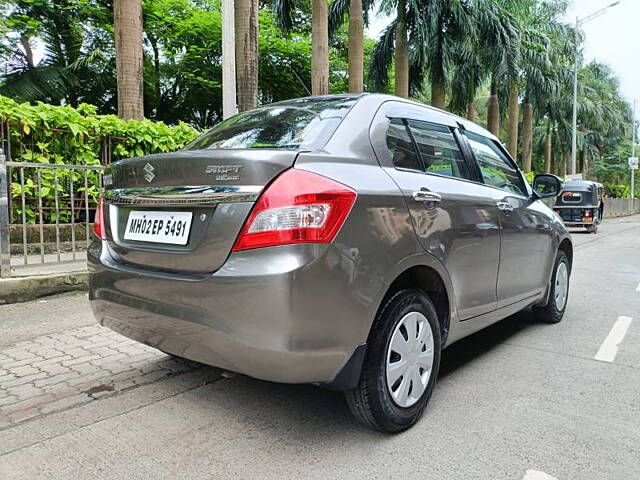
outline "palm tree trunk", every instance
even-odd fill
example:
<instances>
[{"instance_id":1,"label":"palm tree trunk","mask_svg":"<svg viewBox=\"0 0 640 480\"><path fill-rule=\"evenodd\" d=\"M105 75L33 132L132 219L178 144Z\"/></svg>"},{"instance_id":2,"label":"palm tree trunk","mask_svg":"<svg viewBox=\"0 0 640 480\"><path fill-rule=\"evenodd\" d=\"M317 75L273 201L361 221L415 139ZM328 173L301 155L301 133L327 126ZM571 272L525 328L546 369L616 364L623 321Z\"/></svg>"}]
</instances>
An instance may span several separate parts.
<instances>
[{"instance_id":1,"label":"palm tree trunk","mask_svg":"<svg viewBox=\"0 0 640 480\"><path fill-rule=\"evenodd\" d=\"M547 132L545 144L545 162L544 173L552 173L552 139L551 122L549 119L547 122Z\"/></svg>"},{"instance_id":2,"label":"palm tree trunk","mask_svg":"<svg viewBox=\"0 0 640 480\"><path fill-rule=\"evenodd\" d=\"M141 0L114 0L114 36L116 55L117 94L118 114L122 119L144 119L143 74L143 42L142 9Z\"/></svg>"},{"instance_id":3,"label":"palm tree trunk","mask_svg":"<svg viewBox=\"0 0 640 480\"><path fill-rule=\"evenodd\" d=\"M435 79L435 75L432 81L431 98L431 105L437 108L444 109L446 101L446 90L444 78Z\"/></svg>"},{"instance_id":4,"label":"palm tree trunk","mask_svg":"<svg viewBox=\"0 0 640 480\"><path fill-rule=\"evenodd\" d=\"M407 37L405 18L406 0L398 0L397 9L397 20L395 44L395 94L401 97L408 98L409 94L409 76L408 57L406 41Z\"/></svg>"},{"instance_id":5,"label":"palm tree trunk","mask_svg":"<svg viewBox=\"0 0 640 480\"><path fill-rule=\"evenodd\" d=\"M467 109L466 118L471 121L475 121L477 116L477 110L474 102L469 102L467 105Z\"/></svg>"},{"instance_id":6,"label":"palm tree trunk","mask_svg":"<svg viewBox=\"0 0 640 480\"><path fill-rule=\"evenodd\" d=\"M27 65L30 69L34 67L34 56L33 51L31 47L31 36L25 33L21 35L20 40L25 53L25 57L27 62Z\"/></svg>"},{"instance_id":7,"label":"palm tree trunk","mask_svg":"<svg viewBox=\"0 0 640 480\"><path fill-rule=\"evenodd\" d=\"M492 81L491 84L490 94L488 102L487 123L487 128L490 132L496 136L500 135L499 134L500 126L500 116L499 101L495 81Z\"/></svg>"},{"instance_id":8,"label":"palm tree trunk","mask_svg":"<svg viewBox=\"0 0 640 480\"><path fill-rule=\"evenodd\" d=\"M328 47L328 4L327 0L312 0L312 95L323 95L328 93L329 70Z\"/></svg>"},{"instance_id":9,"label":"palm tree trunk","mask_svg":"<svg viewBox=\"0 0 640 480\"><path fill-rule=\"evenodd\" d=\"M153 52L154 66L154 90L156 98L156 114L159 107L161 94L160 75L160 55L159 50L158 41L156 37L152 35L147 35Z\"/></svg>"},{"instance_id":10,"label":"palm tree trunk","mask_svg":"<svg viewBox=\"0 0 640 480\"><path fill-rule=\"evenodd\" d=\"M518 142L519 111L519 91L517 82L513 81L510 87L508 113L509 117L508 122L508 132L509 136L508 141L508 149L511 155L514 159L517 158Z\"/></svg>"},{"instance_id":11,"label":"palm tree trunk","mask_svg":"<svg viewBox=\"0 0 640 480\"><path fill-rule=\"evenodd\" d=\"M527 102L524 106L523 123L523 151L522 166L524 172L530 172L531 170L532 153L533 133L533 108L531 104Z\"/></svg>"},{"instance_id":12,"label":"palm tree trunk","mask_svg":"<svg viewBox=\"0 0 640 480\"><path fill-rule=\"evenodd\" d=\"M237 96L238 110L241 112L257 107L258 101L258 0L235 0L235 43Z\"/></svg>"},{"instance_id":13,"label":"palm tree trunk","mask_svg":"<svg viewBox=\"0 0 640 480\"><path fill-rule=\"evenodd\" d=\"M564 152L564 156L560 171L560 174L562 178L566 177L567 173L567 168L571 160L571 151L566 151L568 152Z\"/></svg>"},{"instance_id":14,"label":"palm tree trunk","mask_svg":"<svg viewBox=\"0 0 640 480\"><path fill-rule=\"evenodd\" d=\"M348 46L348 91L351 93L361 93L363 90L363 75L364 53L364 36L363 9L362 0L350 0L349 19Z\"/></svg>"}]
</instances>

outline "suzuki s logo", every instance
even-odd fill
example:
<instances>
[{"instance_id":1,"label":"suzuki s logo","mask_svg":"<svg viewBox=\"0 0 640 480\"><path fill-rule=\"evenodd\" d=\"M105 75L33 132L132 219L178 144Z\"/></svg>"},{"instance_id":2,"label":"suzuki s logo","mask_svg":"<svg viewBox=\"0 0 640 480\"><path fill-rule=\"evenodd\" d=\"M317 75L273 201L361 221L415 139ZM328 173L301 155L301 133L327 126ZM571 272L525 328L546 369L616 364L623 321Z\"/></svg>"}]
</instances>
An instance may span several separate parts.
<instances>
[{"instance_id":1,"label":"suzuki s logo","mask_svg":"<svg viewBox=\"0 0 640 480\"><path fill-rule=\"evenodd\" d=\"M214 175L215 180L220 181L225 181L240 180L240 175L239 173L242 167L241 165L208 165L205 170L205 173Z\"/></svg>"},{"instance_id":2,"label":"suzuki s logo","mask_svg":"<svg viewBox=\"0 0 640 480\"><path fill-rule=\"evenodd\" d=\"M154 170L155 170L153 166L149 163L148 163L143 167L144 173L144 177L147 182L151 183L155 177Z\"/></svg>"}]
</instances>

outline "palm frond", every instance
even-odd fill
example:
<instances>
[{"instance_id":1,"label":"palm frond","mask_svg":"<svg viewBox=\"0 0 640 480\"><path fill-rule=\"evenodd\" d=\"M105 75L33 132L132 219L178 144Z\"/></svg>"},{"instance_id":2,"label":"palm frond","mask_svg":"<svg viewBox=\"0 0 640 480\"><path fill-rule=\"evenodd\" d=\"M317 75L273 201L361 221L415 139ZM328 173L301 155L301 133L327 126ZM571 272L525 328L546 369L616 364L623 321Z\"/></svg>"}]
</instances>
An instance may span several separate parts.
<instances>
[{"instance_id":1,"label":"palm frond","mask_svg":"<svg viewBox=\"0 0 640 480\"><path fill-rule=\"evenodd\" d=\"M378 40L372 53L369 69L369 80L374 91L384 91L388 88L389 74L389 69L392 63L394 50L397 21L394 20L386 27Z\"/></svg>"},{"instance_id":2,"label":"palm frond","mask_svg":"<svg viewBox=\"0 0 640 480\"><path fill-rule=\"evenodd\" d=\"M277 25L283 32L287 33L291 31L293 27L293 13L295 9L295 0L274 0L272 4L272 9Z\"/></svg>"}]
</instances>

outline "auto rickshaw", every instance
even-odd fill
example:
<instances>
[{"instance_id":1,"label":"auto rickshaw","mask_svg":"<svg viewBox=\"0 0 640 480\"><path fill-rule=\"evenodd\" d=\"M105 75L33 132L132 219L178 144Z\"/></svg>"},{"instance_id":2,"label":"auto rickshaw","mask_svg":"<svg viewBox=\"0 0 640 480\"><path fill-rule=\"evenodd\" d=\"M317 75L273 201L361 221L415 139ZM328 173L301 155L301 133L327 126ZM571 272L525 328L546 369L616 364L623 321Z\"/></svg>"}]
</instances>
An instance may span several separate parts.
<instances>
[{"instance_id":1,"label":"auto rickshaw","mask_svg":"<svg viewBox=\"0 0 640 480\"><path fill-rule=\"evenodd\" d=\"M580 180L574 180L565 182L562 194L559 195L554 206L554 210L560 216L567 227L584 227L591 233L597 233L598 225L602 222L604 211L604 189L602 184L595 182Z\"/></svg>"}]
</instances>

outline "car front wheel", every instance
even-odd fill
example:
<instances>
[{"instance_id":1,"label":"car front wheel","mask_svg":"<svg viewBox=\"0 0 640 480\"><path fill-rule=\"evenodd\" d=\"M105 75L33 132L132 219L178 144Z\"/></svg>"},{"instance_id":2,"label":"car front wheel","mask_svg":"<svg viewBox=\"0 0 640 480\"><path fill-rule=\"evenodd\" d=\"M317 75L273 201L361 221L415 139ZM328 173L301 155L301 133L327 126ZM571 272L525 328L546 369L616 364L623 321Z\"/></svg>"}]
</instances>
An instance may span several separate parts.
<instances>
[{"instance_id":1,"label":"car front wheel","mask_svg":"<svg viewBox=\"0 0 640 480\"><path fill-rule=\"evenodd\" d=\"M570 275L570 264L567 256L561 249L557 255L549 293L549 300L547 306L538 307L534 307L534 312L538 320L547 323L559 323L562 319L565 312L568 300Z\"/></svg>"},{"instance_id":2,"label":"car front wheel","mask_svg":"<svg viewBox=\"0 0 640 480\"><path fill-rule=\"evenodd\" d=\"M345 393L347 402L354 415L364 424L381 431L393 433L402 431L414 425L420 418L432 394L439 369L441 349L441 334L436 310L428 295L418 290L402 290L391 297L385 304L376 318L369 338L366 356L358 387Z\"/></svg>"}]
</instances>

